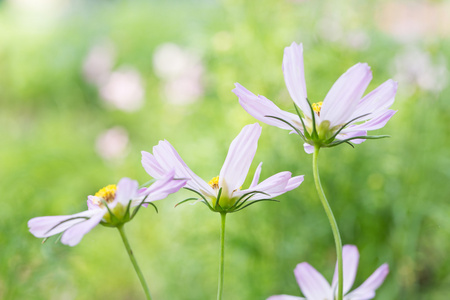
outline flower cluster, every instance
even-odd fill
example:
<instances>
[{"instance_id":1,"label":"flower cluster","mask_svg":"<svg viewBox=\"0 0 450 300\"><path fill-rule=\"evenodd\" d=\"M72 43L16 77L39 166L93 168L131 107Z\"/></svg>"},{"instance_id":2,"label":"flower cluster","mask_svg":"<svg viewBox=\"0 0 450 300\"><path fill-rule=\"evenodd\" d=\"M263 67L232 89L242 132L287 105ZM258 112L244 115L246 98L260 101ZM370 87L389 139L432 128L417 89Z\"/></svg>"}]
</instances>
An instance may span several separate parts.
<instances>
[{"instance_id":1,"label":"flower cluster","mask_svg":"<svg viewBox=\"0 0 450 300\"><path fill-rule=\"evenodd\" d=\"M393 103L397 88L396 82L389 79L367 95L363 95L372 78L370 67L364 63L358 63L345 72L333 85L323 101L311 103L307 97L303 60L303 45L292 43L284 52L283 69L286 86L294 102L296 114L281 110L274 103L263 96L256 96L238 83L233 91L239 97L239 102L246 111L260 121L298 134L304 141L304 148L307 153L313 153L313 175L317 191L330 223L336 245L337 265L331 286L322 275L306 262L298 264L294 272L305 298L285 295L272 296L267 300L293 300L297 299L318 300L365 300L375 298L375 291L383 282L389 271L388 265L383 263L360 287L349 293L354 282L359 260L359 253L357 247L349 244L343 247L337 224L320 182L317 159L320 148L329 148L345 143L352 145L361 143L367 139L376 139L386 136L369 136L366 132L382 128L397 111L389 109ZM133 265L144 289L147 299L151 299L150 293L132 251L123 229L124 224L132 220L142 207L154 206L153 202L165 198L183 187L195 193L195 197L185 199L177 204L193 201L202 202L212 211L221 214L221 235L218 300L222 300L224 265L225 219L227 214L239 211L255 203L263 201L278 201L274 198L298 187L304 181L304 176L294 176L288 171L277 173L260 182L262 161L257 167L250 184L247 188L243 188L257 149L262 127L257 123L244 126L232 142L219 174L206 182L189 168L175 149L167 140L163 140L153 147L153 153L142 151L142 166L155 181L149 186L140 187L137 181L123 177L117 185L108 185L93 195L88 196L86 211L70 215L37 217L28 222L30 232L37 237L46 238L61 233L61 243L71 246L78 244L84 235L99 224L118 229ZM86 68L88 77L102 83L105 77L95 68ZM95 54L91 60L108 70L111 62L101 60L97 62ZM162 73L167 71L163 65L156 64Z\"/></svg>"}]
</instances>

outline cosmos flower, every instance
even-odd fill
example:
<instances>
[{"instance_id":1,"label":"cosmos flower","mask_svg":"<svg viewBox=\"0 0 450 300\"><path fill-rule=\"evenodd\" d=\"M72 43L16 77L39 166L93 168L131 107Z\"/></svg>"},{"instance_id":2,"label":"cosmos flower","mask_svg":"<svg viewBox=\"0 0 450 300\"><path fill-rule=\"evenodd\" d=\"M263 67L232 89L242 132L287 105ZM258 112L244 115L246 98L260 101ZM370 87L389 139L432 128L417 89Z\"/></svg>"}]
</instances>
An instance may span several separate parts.
<instances>
[{"instance_id":1,"label":"cosmos flower","mask_svg":"<svg viewBox=\"0 0 450 300\"><path fill-rule=\"evenodd\" d=\"M105 226L112 227L120 226L129 221L134 217L141 206L146 206L154 201L163 199L172 193L176 192L185 185L186 180L182 180L174 179L174 171L170 171L165 174L148 188L139 188L137 181L126 178L122 178L117 185L108 185L97 192L94 196L90 195L87 201L88 210L71 215L37 217L29 220L28 225L30 232L35 236L39 238L46 238L57 234L62 233L61 242L66 245L73 246L79 243L84 235L100 223Z\"/></svg>"},{"instance_id":2,"label":"cosmos flower","mask_svg":"<svg viewBox=\"0 0 450 300\"><path fill-rule=\"evenodd\" d=\"M285 49L283 63L284 76L287 88L296 106L297 114L286 112L277 107L274 103L263 96L257 96L236 82L236 87L233 91L238 97L241 105L247 112L257 119L270 125L289 130L300 135L305 142L304 146L307 153L313 153L314 146L325 147L332 147L344 143L359 143L371 138L378 138L382 136L367 136L367 131L381 129L396 112L388 108L393 104L398 84L392 80L388 80L367 95L362 97L372 78L370 67L364 63L358 63L345 72L334 84L323 101L311 104L307 98L306 86L304 77L303 50L302 44L291 43L293 44Z\"/></svg>"},{"instance_id":3,"label":"cosmos flower","mask_svg":"<svg viewBox=\"0 0 450 300\"><path fill-rule=\"evenodd\" d=\"M168 141L160 141L158 145L153 148L153 154L143 151L142 154L142 165L149 175L155 178L159 178L168 170L174 168L177 177L191 179L186 183L186 188L196 193L200 196L200 200L212 210L218 212L234 212L242 209L256 202L266 200L272 200L272 198L298 187L303 181L303 176L292 177L290 172L280 172L259 183L262 163L260 163L256 170L251 184L248 189L241 189L244 182L257 149L257 144L261 131L261 126L256 123L254 124L245 126L239 134L233 141L230 146L227 156L218 176L214 178L208 183L195 174L186 164ZM197 200L197 198L190 198L186 200Z\"/></svg>"},{"instance_id":4,"label":"cosmos flower","mask_svg":"<svg viewBox=\"0 0 450 300\"><path fill-rule=\"evenodd\" d=\"M353 245L344 245L343 250L344 290L344 300L367 300L375 297L375 291L383 282L389 272L389 268L386 263L380 266L368 279L352 292L348 293L354 282L356 276L359 259L359 253L357 247ZM278 295L269 297L267 300L334 300L337 288L337 266L334 275L331 287L327 281L317 270L307 263L304 262L297 265L294 271L296 278L301 290L306 298L286 295Z\"/></svg>"}]
</instances>

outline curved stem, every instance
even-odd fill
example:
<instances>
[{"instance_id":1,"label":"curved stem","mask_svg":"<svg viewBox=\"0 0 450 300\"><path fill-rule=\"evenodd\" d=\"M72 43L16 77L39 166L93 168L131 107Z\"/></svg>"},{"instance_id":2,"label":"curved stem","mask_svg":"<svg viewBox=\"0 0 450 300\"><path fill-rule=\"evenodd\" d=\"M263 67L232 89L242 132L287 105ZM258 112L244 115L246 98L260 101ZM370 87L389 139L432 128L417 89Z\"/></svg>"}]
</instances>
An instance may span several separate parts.
<instances>
[{"instance_id":1,"label":"curved stem","mask_svg":"<svg viewBox=\"0 0 450 300\"><path fill-rule=\"evenodd\" d=\"M338 289L337 300L343 300L343 268L342 247L342 243L338 227L332 211L324 193L320 180L319 174L318 163L319 146L315 146L315 149L313 155L313 172L316 189L330 223L334 238L336 247L337 258L338 270Z\"/></svg>"},{"instance_id":2,"label":"curved stem","mask_svg":"<svg viewBox=\"0 0 450 300\"><path fill-rule=\"evenodd\" d=\"M221 216L221 229L220 240L221 238L220 247L220 255L219 270L218 289L217 296L217 300L221 300L222 298L223 291L224 273L224 249L225 235L225 231L226 213L222 211Z\"/></svg>"},{"instance_id":3,"label":"curved stem","mask_svg":"<svg viewBox=\"0 0 450 300\"><path fill-rule=\"evenodd\" d=\"M133 253L124 230L123 225L121 225L116 228L118 229L122 239L125 247L132 263L138 277L144 290L146 297L147 300L151 300L151 298L149 290L145 280L136 260Z\"/></svg>"}]
</instances>

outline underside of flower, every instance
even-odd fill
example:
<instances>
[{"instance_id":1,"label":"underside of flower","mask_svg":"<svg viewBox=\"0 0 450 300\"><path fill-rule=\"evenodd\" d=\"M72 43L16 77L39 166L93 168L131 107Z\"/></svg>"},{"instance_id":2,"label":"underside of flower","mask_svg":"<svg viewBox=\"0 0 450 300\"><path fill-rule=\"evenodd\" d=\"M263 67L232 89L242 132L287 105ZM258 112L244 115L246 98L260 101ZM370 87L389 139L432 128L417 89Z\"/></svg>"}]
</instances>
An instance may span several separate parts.
<instances>
[{"instance_id":1,"label":"underside of flower","mask_svg":"<svg viewBox=\"0 0 450 300\"><path fill-rule=\"evenodd\" d=\"M111 184L99 190L95 195L96 198L93 199L94 204L101 206L103 200L107 203L111 203L115 198L117 187L116 185L112 184Z\"/></svg>"}]
</instances>

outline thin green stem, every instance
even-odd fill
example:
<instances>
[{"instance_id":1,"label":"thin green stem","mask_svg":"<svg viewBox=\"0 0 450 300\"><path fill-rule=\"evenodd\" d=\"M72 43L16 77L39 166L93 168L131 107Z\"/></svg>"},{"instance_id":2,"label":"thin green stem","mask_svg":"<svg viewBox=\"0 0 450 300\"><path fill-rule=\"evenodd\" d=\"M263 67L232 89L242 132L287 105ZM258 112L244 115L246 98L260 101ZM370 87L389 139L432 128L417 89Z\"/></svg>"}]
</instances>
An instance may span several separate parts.
<instances>
[{"instance_id":1,"label":"thin green stem","mask_svg":"<svg viewBox=\"0 0 450 300\"><path fill-rule=\"evenodd\" d=\"M221 229L220 240L221 238L220 245L220 255L219 270L218 289L217 296L217 300L221 300L222 298L223 291L224 273L224 252L225 246L224 248L225 240L225 230L226 216L226 212L222 212L221 215Z\"/></svg>"},{"instance_id":2,"label":"thin green stem","mask_svg":"<svg viewBox=\"0 0 450 300\"><path fill-rule=\"evenodd\" d=\"M338 289L337 300L343 300L343 270L342 247L342 243L338 227L332 211L324 193L320 180L319 174L318 163L319 146L315 146L313 157L313 172L316 189L330 223L334 238L336 247L337 258L338 266Z\"/></svg>"},{"instance_id":3,"label":"thin green stem","mask_svg":"<svg viewBox=\"0 0 450 300\"><path fill-rule=\"evenodd\" d=\"M132 263L138 277L144 290L146 297L147 300L151 300L151 296L147 285L143 275L134 256L133 252L131 248L124 230L123 225L121 225L117 227L121 236L122 239L125 247Z\"/></svg>"}]
</instances>

